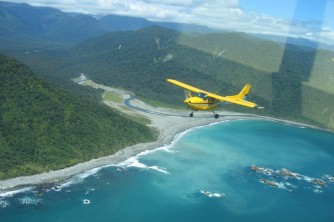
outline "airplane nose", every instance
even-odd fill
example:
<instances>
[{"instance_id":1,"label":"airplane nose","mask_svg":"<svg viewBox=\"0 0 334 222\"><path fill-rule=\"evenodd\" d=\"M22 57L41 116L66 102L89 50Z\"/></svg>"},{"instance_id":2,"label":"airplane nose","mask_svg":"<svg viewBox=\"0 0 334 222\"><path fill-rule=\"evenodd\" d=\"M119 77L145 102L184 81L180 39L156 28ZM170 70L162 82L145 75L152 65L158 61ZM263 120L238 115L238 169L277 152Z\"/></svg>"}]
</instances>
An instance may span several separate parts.
<instances>
[{"instance_id":1,"label":"airplane nose","mask_svg":"<svg viewBox=\"0 0 334 222\"><path fill-rule=\"evenodd\" d=\"M185 100L184 99L184 103L188 103L186 104L191 103L190 99L189 98Z\"/></svg>"}]
</instances>

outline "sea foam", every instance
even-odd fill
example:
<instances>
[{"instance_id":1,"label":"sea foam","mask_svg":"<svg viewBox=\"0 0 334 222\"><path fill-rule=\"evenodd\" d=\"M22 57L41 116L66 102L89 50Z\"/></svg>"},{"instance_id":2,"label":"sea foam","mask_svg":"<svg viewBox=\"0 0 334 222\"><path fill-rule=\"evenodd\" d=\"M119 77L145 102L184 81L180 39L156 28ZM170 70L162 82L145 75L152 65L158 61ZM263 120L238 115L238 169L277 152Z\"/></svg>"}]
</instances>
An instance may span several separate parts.
<instances>
[{"instance_id":1,"label":"sea foam","mask_svg":"<svg viewBox=\"0 0 334 222\"><path fill-rule=\"evenodd\" d=\"M211 198L213 197L216 198L220 198L225 196L225 194L221 193L213 193L209 191L205 190L200 190L200 194L201 193Z\"/></svg>"},{"instance_id":2,"label":"sea foam","mask_svg":"<svg viewBox=\"0 0 334 222\"><path fill-rule=\"evenodd\" d=\"M2 193L0 193L0 198L12 197L13 196L19 193L27 192L32 190L34 188L32 187L26 187L21 189L9 191Z\"/></svg>"},{"instance_id":3,"label":"sea foam","mask_svg":"<svg viewBox=\"0 0 334 222\"><path fill-rule=\"evenodd\" d=\"M149 169L157 171L165 174L169 174L169 172L164 168L162 168L158 166L148 166L145 164L140 162L138 157L139 155L136 156L132 157L131 157L126 160L125 161L121 163L116 165L118 167L125 168L134 167L144 169Z\"/></svg>"},{"instance_id":4,"label":"sea foam","mask_svg":"<svg viewBox=\"0 0 334 222\"><path fill-rule=\"evenodd\" d=\"M166 174L170 174L170 172L166 169L162 167L156 166L147 166L146 164L142 163L138 160L142 157L159 151L162 151L170 153L174 153L176 152L172 149L178 141L185 135L191 131L200 128L210 126L224 122L228 122L230 120L224 120L224 121L213 123L206 125L193 127L177 134L175 135L173 140L170 144L150 150L146 150L140 153L135 156L129 158L123 162L115 165L115 166L120 167L135 167L145 169L151 169Z\"/></svg>"}]
</instances>

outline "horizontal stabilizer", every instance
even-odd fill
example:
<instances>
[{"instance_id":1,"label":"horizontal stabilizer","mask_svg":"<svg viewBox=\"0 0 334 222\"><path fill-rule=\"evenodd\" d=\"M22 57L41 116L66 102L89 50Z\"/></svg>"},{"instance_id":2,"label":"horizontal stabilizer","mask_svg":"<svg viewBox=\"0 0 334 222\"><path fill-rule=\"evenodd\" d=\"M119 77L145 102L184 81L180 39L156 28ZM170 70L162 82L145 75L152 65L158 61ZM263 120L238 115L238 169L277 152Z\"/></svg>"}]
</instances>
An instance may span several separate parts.
<instances>
[{"instance_id":1,"label":"horizontal stabilizer","mask_svg":"<svg viewBox=\"0 0 334 222\"><path fill-rule=\"evenodd\" d=\"M251 84L246 84L243 89L239 92L239 94L231 96L226 96L229 98L240 100L246 100L247 98L247 96L251 88Z\"/></svg>"}]
</instances>

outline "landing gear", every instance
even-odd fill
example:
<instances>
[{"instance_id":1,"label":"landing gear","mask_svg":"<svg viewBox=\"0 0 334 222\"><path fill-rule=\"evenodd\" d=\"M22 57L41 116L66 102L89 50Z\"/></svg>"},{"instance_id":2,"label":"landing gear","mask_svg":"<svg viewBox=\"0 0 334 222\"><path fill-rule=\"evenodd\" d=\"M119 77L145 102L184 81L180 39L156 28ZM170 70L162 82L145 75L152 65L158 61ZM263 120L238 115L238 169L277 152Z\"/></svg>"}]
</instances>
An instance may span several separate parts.
<instances>
[{"instance_id":1,"label":"landing gear","mask_svg":"<svg viewBox=\"0 0 334 222\"><path fill-rule=\"evenodd\" d=\"M219 118L219 114L216 114L213 110L214 116L214 118L217 119Z\"/></svg>"},{"instance_id":2,"label":"landing gear","mask_svg":"<svg viewBox=\"0 0 334 222\"><path fill-rule=\"evenodd\" d=\"M217 119L219 118L219 114L216 114L213 110L214 118ZM193 112L198 110L195 110L193 111L188 115L191 117L195 116L194 115L193 113L195 113Z\"/></svg>"}]
</instances>

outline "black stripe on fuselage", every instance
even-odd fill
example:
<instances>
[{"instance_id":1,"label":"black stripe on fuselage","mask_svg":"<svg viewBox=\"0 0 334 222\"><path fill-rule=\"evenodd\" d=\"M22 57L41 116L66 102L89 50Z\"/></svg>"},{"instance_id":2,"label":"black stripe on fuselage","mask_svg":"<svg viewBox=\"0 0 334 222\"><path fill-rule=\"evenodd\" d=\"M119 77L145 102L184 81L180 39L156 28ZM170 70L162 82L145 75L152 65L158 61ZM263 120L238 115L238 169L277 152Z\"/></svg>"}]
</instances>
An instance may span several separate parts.
<instances>
[{"instance_id":1,"label":"black stripe on fuselage","mask_svg":"<svg viewBox=\"0 0 334 222\"><path fill-rule=\"evenodd\" d=\"M213 105L217 103L186 103L188 104L201 105Z\"/></svg>"}]
</instances>

